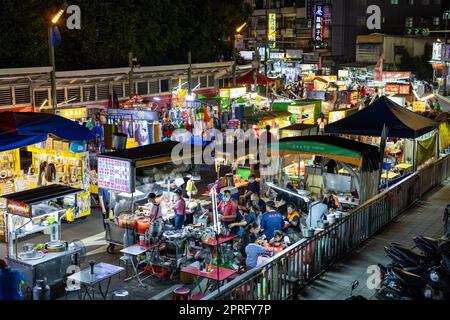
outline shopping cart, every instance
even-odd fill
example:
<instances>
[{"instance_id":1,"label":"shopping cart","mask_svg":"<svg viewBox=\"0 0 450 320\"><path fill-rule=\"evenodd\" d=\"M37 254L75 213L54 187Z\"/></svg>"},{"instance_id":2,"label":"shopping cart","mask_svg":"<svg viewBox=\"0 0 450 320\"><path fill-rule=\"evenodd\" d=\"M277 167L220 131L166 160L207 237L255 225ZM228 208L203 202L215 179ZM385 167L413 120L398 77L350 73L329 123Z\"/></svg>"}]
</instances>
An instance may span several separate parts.
<instances>
[{"instance_id":1,"label":"shopping cart","mask_svg":"<svg viewBox=\"0 0 450 320\"><path fill-rule=\"evenodd\" d=\"M133 233L133 239L137 238L136 237L136 234L134 230L132 230L120 227L115 222L108 219L105 219L106 242L109 244L107 248L107 252L110 254L113 254L116 246L120 246L123 247L124 245L124 234L128 231Z\"/></svg>"}]
</instances>

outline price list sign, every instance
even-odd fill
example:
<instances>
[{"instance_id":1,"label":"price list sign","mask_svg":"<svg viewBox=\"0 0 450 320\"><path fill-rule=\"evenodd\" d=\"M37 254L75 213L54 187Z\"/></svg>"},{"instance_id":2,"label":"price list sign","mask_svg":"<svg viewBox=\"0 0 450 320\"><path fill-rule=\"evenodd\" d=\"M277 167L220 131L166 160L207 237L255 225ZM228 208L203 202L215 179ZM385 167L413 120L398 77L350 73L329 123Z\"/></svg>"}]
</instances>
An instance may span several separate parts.
<instances>
[{"instance_id":1,"label":"price list sign","mask_svg":"<svg viewBox=\"0 0 450 320\"><path fill-rule=\"evenodd\" d=\"M102 188L129 193L134 192L133 188L134 184L134 175L132 169L131 163L126 161L122 161L108 158L104 158L98 157L98 186Z\"/></svg>"}]
</instances>

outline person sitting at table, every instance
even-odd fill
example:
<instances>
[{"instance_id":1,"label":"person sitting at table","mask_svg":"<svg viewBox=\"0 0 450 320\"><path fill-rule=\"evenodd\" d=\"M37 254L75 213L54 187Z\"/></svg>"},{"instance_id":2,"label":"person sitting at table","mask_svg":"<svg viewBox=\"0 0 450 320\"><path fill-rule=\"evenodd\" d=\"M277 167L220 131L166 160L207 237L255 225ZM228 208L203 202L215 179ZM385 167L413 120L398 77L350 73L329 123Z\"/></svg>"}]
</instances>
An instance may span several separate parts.
<instances>
[{"instance_id":1,"label":"person sitting at table","mask_svg":"<svg viewBox=\"0 0 450 320\"><path fill-rule=\"evenodd\" d=\"M287 207L287 213L284 220L285 222L284 230L285 230L287 236L291 238L293 242L296 242L300 240L300 235L301 231L300 220L301 216L296 207L295 204L290 203Z\"/></svg>"},{"instance_id":2,"label":"person sitting at table","mask_svg":"<svg viewBox=\"0 0 450 320\"><path fill-rule=\"evenodd\" d=\"M258 207L260 212L265 212L266 210L266 204L260 197L258 193L253 193L250 197L250 198L247 202L247 207L250 203L252 206L256 206Z\"/></svg>"},{"instance_id":3,"label":"person sitting at table","mask_svg":"<svg viewBox=\"0 0 450 320\"><path fill-rule=\"evenodd\" d=\"M219 204L217 208L219 212L219 218L225 226L225 227L229 227L229 225L236 222L238 207L231 197L231 193L229 190L225 190L223 196L222 200ZM234 230L234 227L233 229L233 233L239 231Z\"/></svg>"},{"instance_id":4,"label":"person sitting at table","mask_svg":"<svg viewBox=\"0 0 450 320\"><path fill-rule=\"evenodd\" d=\"M251 243L254 243L256 239L260 238L260 234L261 230L260 225L257 221L253 221L253 222L247 225L244 230L241 241L240 252L243 258L247 257L246 251L245 251L247 246Z\"/></svg>"},{"instance_id":5,"label":"person sitting at table","mask_svg":"<svg viewBox=\"0 0 450 320\"><path fill-rule=\"evenodd\" d=\"M276 197L275 204L276 208L279 213L284 216L287 212L287 202L285 198L288 198L288 196L284 195L279 195Z\"/></svg>"},{"instance_id":6,"label":"person sitting at table","mask_svg":"<svg viewBox=\"0 0 450 320\"><path fill-rule=\"evenodd\" d=\"M323 203L327 205L328 209L335 209L333 210L339 209L340 205L338 197L333 193L331 192L327 192L324 197L323 199Z\"/></svg>"},{"instance_id":7,"label":"person sitting at table","mask_svg":"<svg viewBox=\"0 0 450 320\"><path fill-rule=\"evenodd\" d=\"M256 207L251 206L247 208L245 209L247 210L238 210L237 215L236 221L235 223L231 223L227 228L232 229L232 234L237 228L237 233L233 233L239 236L242 236L247 225L248 225L254 222L257 222L257 213L259 209Z\"/></svg>"},{"instance_id":8,"label":"person sitting at table","mask_svg":"<svg viewBox=\"0 0 450 320\"><path fill-rule=\"evenodd\" d=\"M280 213L275 210L275 202L270 201L266 204L267 210L261 218L261 227L265 236L268 241L272 240L275 230L282 230L284 223L284 218Z\"/></svg>"},{"instance_id":9,"label":"person sitting at table","mask_svg":"<svg viewBox=\"0 0 450 320\"><path fill-rule=\"evenodd\" d=\"M258 258L260 257L268 251L268 248L265 247L259 244L260 240L254 236L253 241L253 242L248 244L245 248L246 258L246 266L247 270L252 269L256 267L258 263Z\"/></svg>"},{"instance_id":10,"label":"person sitting at table","mask_svg":"<svg viewBox=\"0 0 450 320\"><path fill-rule=\"evenodd\" d=\"M274 237L270 240L268 244L269 250L273 251L275 255L276 254L280 252L286 248L290 245L290 241L289 238L284 236L283 232L280 230L276 230L274 233Z\"/></svg>"},{"instance_id":11,"label":"person sitting at table","mask_svg":"<svg viewBox=\"0 0 450 320\"><path fill-rule=\"evenodd\" d=\"M174 199L173 209L175 214L174 219L174 225L176 230L179 230L183 228L184 223L186 219L186 205L185 201L182 197L182 190L178 189L173 193L175 194Z\"/></svg>"},{"instance_id":12,"label":"person sitting at table","mask_svg":"<svg viewBox=\"0 0 450 320\"><path fill-rule=\"evenodd\" d=\"M252 194L259 194L260 190L260 186L259 182L256 181L256 176L253 174L249 176L248 180L248 184L246 188L245 198L248 199L249 199Z\"/></svg>"}]
</instances>

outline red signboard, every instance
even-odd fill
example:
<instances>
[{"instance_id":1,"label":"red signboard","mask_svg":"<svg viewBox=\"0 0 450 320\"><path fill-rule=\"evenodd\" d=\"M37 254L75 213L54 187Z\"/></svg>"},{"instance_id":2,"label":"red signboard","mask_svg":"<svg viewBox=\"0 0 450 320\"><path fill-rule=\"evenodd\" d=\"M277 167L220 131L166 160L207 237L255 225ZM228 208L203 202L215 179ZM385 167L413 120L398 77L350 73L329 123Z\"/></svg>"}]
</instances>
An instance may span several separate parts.
<instances>
[{"instance_id":1,"label":"red signboard","mask_svg":"<svg viewBox=\"0 0 450 320\"><path fill-rule=\"evenodd\" d=\"M409 84L404 85L398 84L386 84L384 90L385 94L396 94L409 95L411 92L411 88Z\"/></svg>"}]
</instances>

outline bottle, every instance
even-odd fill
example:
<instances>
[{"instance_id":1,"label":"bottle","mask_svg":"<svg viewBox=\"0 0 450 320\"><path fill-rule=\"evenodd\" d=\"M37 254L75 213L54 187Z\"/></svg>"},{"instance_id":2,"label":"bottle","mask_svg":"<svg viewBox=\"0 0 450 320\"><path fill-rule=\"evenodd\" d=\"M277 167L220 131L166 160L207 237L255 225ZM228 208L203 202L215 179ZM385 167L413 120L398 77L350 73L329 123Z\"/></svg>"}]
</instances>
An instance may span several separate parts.
<instances>
[{"instance_id":1,"label":"bottle","mask_svg":"<svg viewBox=\"0 0 450 320\"><path fill-rule=\"evenodd\" d=\"M46 280L38 280L37 279L36 284L33 289L33 300L51 300L50 297L50 287L46 284Z\"/></svg>"}]
</instances>

